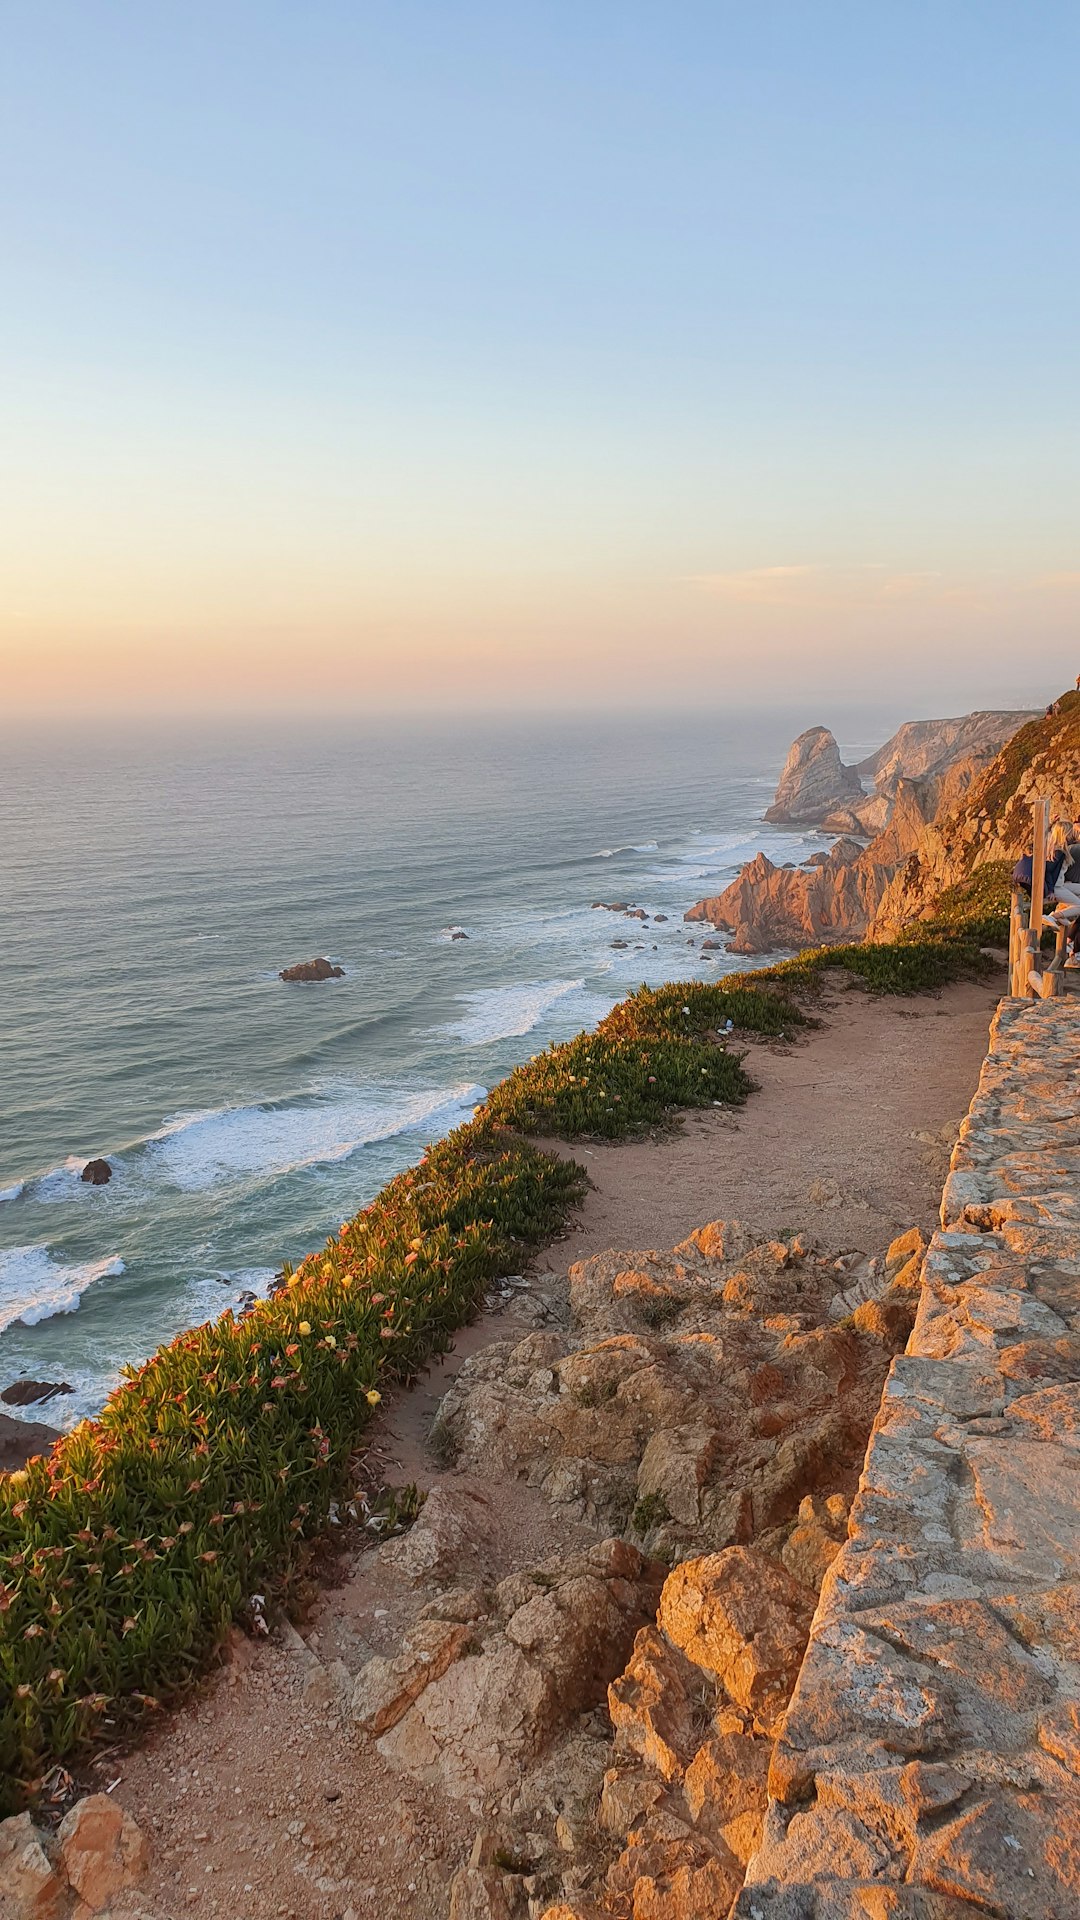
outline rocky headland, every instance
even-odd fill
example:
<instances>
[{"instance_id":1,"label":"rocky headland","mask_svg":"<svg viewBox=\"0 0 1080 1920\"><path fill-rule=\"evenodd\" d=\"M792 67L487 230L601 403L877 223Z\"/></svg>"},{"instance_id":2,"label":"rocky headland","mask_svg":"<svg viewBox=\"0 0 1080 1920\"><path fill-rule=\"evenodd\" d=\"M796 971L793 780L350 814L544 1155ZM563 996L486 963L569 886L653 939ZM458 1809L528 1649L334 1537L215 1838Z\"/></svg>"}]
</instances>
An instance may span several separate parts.
<instances>
[{"instance_id":1,"label":"rocky headland","mask_svg":"<svg viewBox=\"0 0 1080 1920\"><path fill-rule=\"evenodd\" d=\"M931 901L954 880L966 877L978 860L1004 857L1022 837L1022 802L1003 847L992 797L1014 739L1043 724L1019 712L978 712L961 718L906 723L874 754L854 768L843 763L833 734L821 726L807 730L792 745L773 803L764 816L769 822L823 827L841 835L827 854L816 854L802 866L778 866L760 851L723 893L697 902L684 916L691 922L706 922L730 934L731 951L752 954L856 940L921 917Z\"/></svg>"}]
</instances>

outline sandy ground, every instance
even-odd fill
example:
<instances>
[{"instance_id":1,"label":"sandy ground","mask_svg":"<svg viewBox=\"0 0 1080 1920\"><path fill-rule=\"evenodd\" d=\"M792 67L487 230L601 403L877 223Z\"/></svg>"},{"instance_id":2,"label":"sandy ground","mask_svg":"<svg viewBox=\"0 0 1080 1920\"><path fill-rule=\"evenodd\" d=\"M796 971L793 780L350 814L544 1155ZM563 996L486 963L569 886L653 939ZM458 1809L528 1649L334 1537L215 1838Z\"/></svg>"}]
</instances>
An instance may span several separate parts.
<instances>
[{"instance_id":1,"label":"sandy ground","mask_svg":"<svg viewBox=\"0 0 1080 1920\"><path fill-rule=\"evenodd\" d=\"M422 1598L374 1551L341 1553L298 1635L285 1627L268 1644L237 1640L230 1661L135 1751L100 1758L80 1788L113 1787L153 1841L154 1863L134 1906L158 1920L189 1914L196 1920L367 1920L375 1915L444 1920L450 1876L466 1859L483 1807L451 1802L394 1774L323 1688L321 1664L340 1657L353 1674L370 1652L393 1653ZM988 985L960 986L912 1001L870 999L859 989L838 991L822 1009L823 1026L793 1047L753 1047L746 1062L760 1088L737 1119L710 1110L669 1140L581 1150L594 1184L577 1226L536 1264L531 1287L543 1296L573 1260L607 1248L669 1247L709 1218L738 1217L765 1231L802 1230L831 1250L881 1251L896 1233L914 1224L932 1228L951 1141L974 1091L995 999ZM372 1437L373 1466L388 1479L432 1486L442 1475L424 1445L431 1414L465 1354L525 1323L513 1297L460 1334L455 1349L418 1387L387 1408ZM493 1482L480 1489L491 1504L496 1545L478 1574L488 1582L570 1544L581 1533L520 1484Z\"/></svg>"},{"instance_id":2,"label":"sandy ground","mask_svg":"<svg viewBox=\"0 0 1080 1920\"><path fill-rule=\"evenodd\" d=\"M737 1115L714 1111L689 1117L684 1130L662 1143L560 1147L585 1162L594 1185L577 1229L551 1253L553 1267L613 1246L669 1248L708 1218L739 1218L754 1228L778 1233L785 1225L872 1254L909 1226L934 1227L949 1152L974 1090L1002 983L955 985L934 996L872 998L855 982L832 992L819 1008L823 1026L800 1043L746 1046L744 1063L759 1089Z\"/></svg>"}]
</instances>

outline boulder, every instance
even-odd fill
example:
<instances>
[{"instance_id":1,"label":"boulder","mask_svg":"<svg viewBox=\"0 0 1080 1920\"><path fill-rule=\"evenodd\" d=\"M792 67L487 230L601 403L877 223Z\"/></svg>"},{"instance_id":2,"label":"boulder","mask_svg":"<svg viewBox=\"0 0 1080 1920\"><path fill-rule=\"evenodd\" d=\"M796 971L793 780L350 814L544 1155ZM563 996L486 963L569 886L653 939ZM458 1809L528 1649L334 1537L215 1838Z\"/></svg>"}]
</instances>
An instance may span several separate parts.
<instances>
[{"instance_id":1,"label":"boulder","mask_svg":"<svg viewBox=\"0 0 1080 1920\"><path fill-rule=\"evenodd\" d=\"M98 1186L105 1185L111 1180L113 1171L109 1162L105 1158L97 1157L87 1162L83 1169L80 1177L83 1182Z\"/></svg>"},{"instance_id":2,"label":"boulder","mask_svg":"<svg viewBox=\"0 0 1080 1920\"><path fill-rule=\"evenodd\" d=\"M150 1863L148 1841L132 1817L108 1794L100 1793L81 1799L66 1816L58 1831L59 1854L68 1880L92 1913L108 1906L115 1896L138 1884Z\"/></svg>"},{"instance_id":3,"label":"boulder","mask_svg":"<svg viewBox=\"0 0 1080 1920\"><path fill-rule=\"evenodd\" d=\"M407 1532L384 1543L379 1557L416 1583L426 1579L453 1579L489 1547L492 1535L491 1501L475 1487L439 1484L428 1494L417 1520Z\"/></svg>"},{"instance_id":4,"label":"boulder","mask_svg":"<svg viewBox=\"0 0 1080 1920\"><path fill-rule=\"evenodd\" d=\"M66 1902L67 1890L64 1882L49 1859L29 1813L23 1813L0 1821L0 1915L3 1920L57 1920Z\"/></svg>"},{"instance_id":5,"label":"boulder","mask_svg":"<svg viewBox=\"0 0 1080 1920\"><path fill-rule=\"evenodd\" d=\"M715 1677L732 1701L752 1714L763 1732L774 1734L792 1692L806 1646L815 1599L783 1566L752 1548L736 1546L717 1554L685 1562L670 1574L664 1586L658 1618L666 1635L689 1659Z\"/></svg>"},{"instance_id":6,"label":"boulder","mask_svg":"<svg viewBox=\"0 0 1080 1920\"><path fill-rule=\"evenodd\" d=\"M768 1797L767 1786L772 1747L769 1740L741 1731L719 1732L702 1744L686 1772L683 1785L686 1802L695 1823L710 1836L721 1839L744 1867L760 1843Z\"/></svg>"},{"instance_id":7,"label":"boulder","mask_svg":"<svg viewBox=\"0 0 1080 1920\"><path fill-rule=\"evenodd\" d=\"M0 1414L0 1473L11 1473L21 1470L29 1459L39 1454L47 1452L60 1436L58 1432L45 1424L23 1420Z\"/></svg>"},{"instance_id":8,"label":"boulder","mask_svg":"<svg viewBox=\"0 0 1080 1920\"><path fill-rule=\"evenodd\" d=\"M864 797L861 779L856 769L843 765L835 738L828 728L817 726L806 730L796 739L789 751L773 803L766 811L765 819L777 823L816 824L835 808Z\"/></svg>"},{"instance_id":9,"label":"boulder","mask_svg":"<svg viewBox=\"0 0 1080 1920\"><path fill-rule=\"evenodd\" d=\"M310 961L296 964L281 970L279 977L282 981L289 983L302 983L319 982L334 978L344 977L344 969L331 963L326 957L318 957Z\"/></svg>"}]
</instances>

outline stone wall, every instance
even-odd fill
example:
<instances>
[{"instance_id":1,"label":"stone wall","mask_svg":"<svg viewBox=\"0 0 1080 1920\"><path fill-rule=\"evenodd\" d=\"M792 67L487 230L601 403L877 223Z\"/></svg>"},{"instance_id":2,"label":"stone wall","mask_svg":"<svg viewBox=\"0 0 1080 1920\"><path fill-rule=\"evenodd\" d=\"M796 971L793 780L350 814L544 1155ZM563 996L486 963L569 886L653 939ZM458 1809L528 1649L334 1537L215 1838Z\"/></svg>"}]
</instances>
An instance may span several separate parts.
<instances>
[{"instance_id":1,"label":"stone wall","mask_svg":"<svg viewBox=\"0 0 1080 1920\"><path fill-rule=\"evenodd\" d=\"M764 1838L734 1911L740 1920L957 1920L979 1914L1006 1920L1071 1920L1080 1914L1080 1003L1002 1001L979 1085L954 1155L937 1232L925 1257L919 1315L906 1353L894 1362L873 1433L847 1543L827 1576L805 1661L775 1749Z\"/></svg>"}]
</instances>

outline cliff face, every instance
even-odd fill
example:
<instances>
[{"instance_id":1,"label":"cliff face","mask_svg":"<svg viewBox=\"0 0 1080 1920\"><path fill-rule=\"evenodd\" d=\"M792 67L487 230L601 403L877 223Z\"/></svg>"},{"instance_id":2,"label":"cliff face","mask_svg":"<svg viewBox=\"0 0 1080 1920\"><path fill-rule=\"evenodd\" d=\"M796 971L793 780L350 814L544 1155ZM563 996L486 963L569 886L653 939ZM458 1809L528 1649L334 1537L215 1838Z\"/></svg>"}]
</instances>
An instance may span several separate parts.
<instances>
[{"instance_id":1,"label":"cliff face","mask_svg":"<svg viewBox=\"0 0 1080 1920\"><path fill-rule=\"evenodd\" d=\"M959 795L946 789L944 801L886 887L870 925L871 936L886 938L909 922L932 917L937 899L944 890L968 878L978 867L995 860L1014 860L1030 848L1032 803L1039 797L1049 798L1051 817L1080 818L1080 695L1072 692L1056 703L1057 711L1025 725Z\"/></svg>"},{"instance_id":2,"label":"cliff face","mask_svg":"<svg viewBox=\"0 0 1080 1920\"><path fill-rule=\"evenodd\" d=\"M831 851L799 868L780 868L759 853L722 894L698 902L685 916L729 931L731 951L750 954L891 935L910 920L931 916L937 896L985 861L1017 856L1030 832L1030 799L1040 791L1057 793L1056 810L1080 812L1080 701L1073 695L1059 703L1059 715L1027 722L1017 713L978 713L959 719L909 723L859 768L879 784L875 795L854 794L849 785L857 770L843 766L832 734L814 728L794 742L769 820L818 821L843 835ZM841 783L847 794L815 814ZM874 834L865 847L848 836L868 831Z\"/></svg>"},{"instance_id":3,"label":"cliff face","mask_svg":"<svg viewBox=\"0 0 1080 1920\"><path fill-rule=\"evenodd\" d=\"M880 904L891 871L880 870L866 860L863 848L852 839L840 838L827 856L800 868L779 868L760 851L722 894L699 902L685 914L686 921L706 921L733 934L728 946L732 952L756 954L809 945L831 944L852 939L854 926L865 927Z\"/></svg>"},{"instance_id":4,"label":"cliff face","mask_svg":"<svg viewBox=\"0 0 1080 1920\"><path fill-rule=\"evenodd\" d=\"M878 793L892 793L900 779L920 778L958 759L973 757L985 763L995 756L1024 723L1037 717L1030 711L982 711L955 718L904 723L878 751L858 764L856 772L873 783Z\"/></svg>"}]
</instances>

